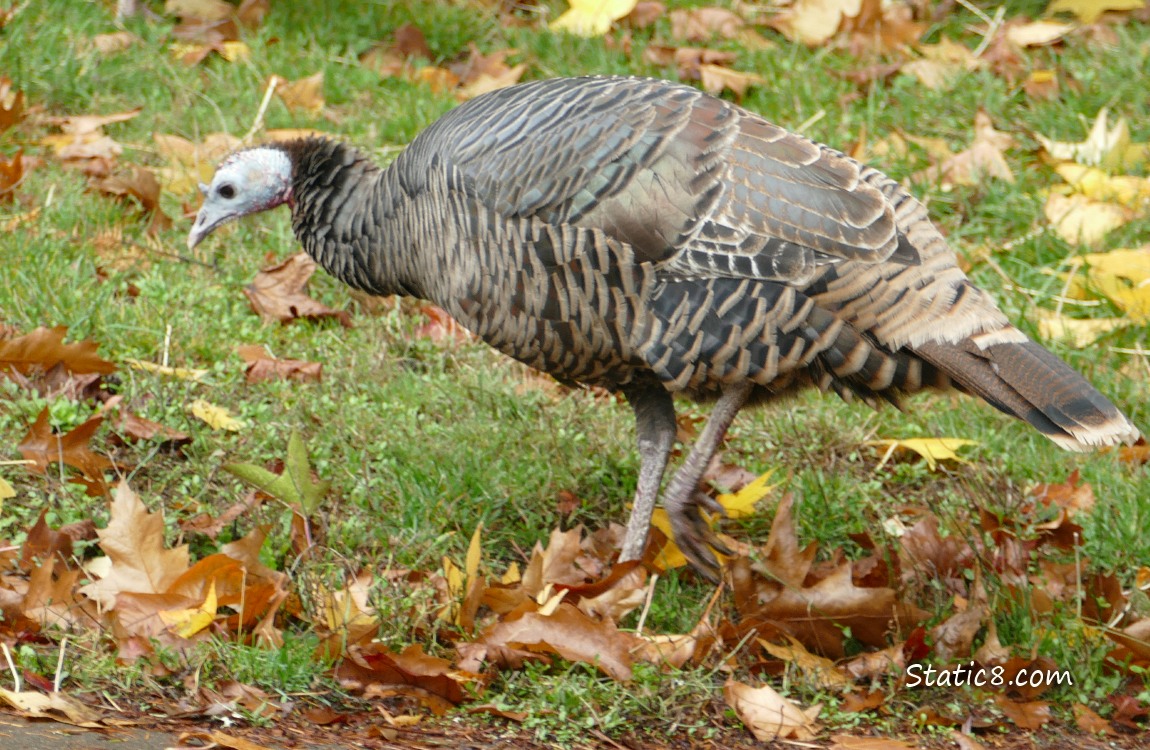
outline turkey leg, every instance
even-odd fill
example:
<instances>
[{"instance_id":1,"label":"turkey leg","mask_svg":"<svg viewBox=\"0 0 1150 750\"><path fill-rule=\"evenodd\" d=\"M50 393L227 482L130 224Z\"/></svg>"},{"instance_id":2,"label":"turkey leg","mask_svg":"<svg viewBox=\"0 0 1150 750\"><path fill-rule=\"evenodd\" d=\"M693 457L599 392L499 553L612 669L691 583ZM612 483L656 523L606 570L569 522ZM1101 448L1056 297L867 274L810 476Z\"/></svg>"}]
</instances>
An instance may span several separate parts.
<instances>
[{"instance_id":1,"label":"turkey leg","mask_svg":"<svg viewBox=\"0 0 1150 750\"><path fill-rule=\"evenodd\" d=\"M635 415L638 448L641 462L633 507L627 526L619 561L637 560L641 558L646 544L652 514L658 497L658 493L677 431L673 400L670 394L659 385L654 388L630 390L625 391L625 395L632 407Z\"/></svg>"},{"instance_id":2,"label":"turkey leg","mask_svg":"<svg viewBox=\"0 0 1150 750\"><path fill-rule=\"evenodd\" d=\"M670 519L675 542L696 570L714 583L719 583L720 564L710 546L725 554L731 554L702 517L701 508L725 515L723 508L698 487L701 478L735 416L746 402L753 388L753 383L743 382L727 386L717 401L708 420L686 459L672 479L664 495L663 503Z\"/></svg>"}]
</instances>

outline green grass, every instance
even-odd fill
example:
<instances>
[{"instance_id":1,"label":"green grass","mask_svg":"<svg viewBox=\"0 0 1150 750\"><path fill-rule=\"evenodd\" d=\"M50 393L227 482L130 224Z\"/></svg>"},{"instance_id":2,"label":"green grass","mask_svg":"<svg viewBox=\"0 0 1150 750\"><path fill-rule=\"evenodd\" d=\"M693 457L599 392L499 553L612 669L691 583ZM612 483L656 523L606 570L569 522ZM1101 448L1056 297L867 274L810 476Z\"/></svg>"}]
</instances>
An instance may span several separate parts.
<instances>
[{"instance_id":1,"label":"green grass","mask_svg":"<svg viewBox=\"0 0 1150 750\"><path fill-rule=\"evenodd\" d=\"M300 580L334 580L341 571L392 566L434 570L444 554L460 560L476 524L484 523L485 559L498 571L562 524L622 522L638 471L629 408L577 391L560 398L521 388L523 369L477 344L444 349L412 336L422 319L407 306L368 311L341 285L320 273L310 292L331 307L357 310L352 330L333 323L265 324L251 312L242 291L269 254L281 258L296 251L285 210L245 221L205 242L193 259L181 259L188 222L179 220L152 245L134 207L87 190L83 175L63 169L38 142L51 129L31 121L0 135L0 152L44 155L0 218L40 206L40 218L0 238L5 280L0 287L0 321L25 332L39 325L68 325L71 339L94 338L111 360L159 360L170 328L169 363L211 371L202 385L119 367L119 391L134 411L193 436L181 456L141 446L118 450L142 499L165 512L173 543L183 542L175 520L228 507L247 492L221 465L279 459L293 429L306 438L313 469L334 486L319 514L327 544L297 569L290 549L287 513L270 502L234 530L241 536L255 523L271 523L267 562ZM161 167L151 135L170 132L196 141L212 131L247 132L271 73L292 80L323 70L330 120L291 113L275 100L266 113L267 128L316 127L390 156L454 104L450 96L397 79L384 80L356 64L357 56L407 22L419 24L440 63L464 54L470 41L486 53L513 46L533 77L603 73L673 76L641 60L651 31L635 32L633 58L602 43L501 24L482 4L385 0L367 3L275 3L265 25L248 37L251 59L231 64L215 56L189 69L169 54L169 24L130 20L125 26L142 39L127 51L106 57L94 51L90 37L115 30L108 3L46 0L25 5L1 32L0 69L44 115L106 114L141 106L139 117L106 128L125 147L122 162ZM946 394L917 397L905 413L843 404L833 398L806 393L788 402L741 415L729 441L728 458L758 472L775 467L796 496L801 538L852 550L849 534L871 531L905 505L929 506L946 519L970 519L974 506L1013 508L1034 481L1062 481L1076 468L1095 489L1098 507L1085 520L1085 554L1096 569L1115 572L1126 586L1150 555L1150 471L1120 464L1113 455L1070 455L984 405ZM1008 154L1018 179L949 191L916 187L959 252L1020 240L1042 225L1042 190L1057 179L1034 153L1034 133L1077 141L1100 106L1128 119L1136 141L1150 141L1150 99L1144 93L1150 28L1133 23L1118 27L1114 46L1074 38L1062 48L1031 51L1029 65L1058 67L1078 83L1056 100L1038 102L987 70L966 75L952 91L929 91L905 74L860 89L835 74L863 64L846 52L788 45L758 52L719 42L739 54L738 69L756 71L770 83L752 90L742 104L787 127L812 121L806 135L843 147L865 130L871 142L896 129L966 147L978 106L1022 145ZM584 724L620 733L652 716L655 726L678 731L700 720L663 696L717 696L720 680L705 672L642 676L635 691L610 684L581 666L501 675L493 700L531 715L527 726L538 739L573 743ZM1036 233L994 256L1016 290L985 262L970 272L1028 332L1027 313L1061 289L1061 281L1044 273L1077 251L1049 233ZM1004 603L997 612L1003 643L1034 643L1061 665L1081 669L1083 688L1057 699L1099 705L1117 683L1100 668L1104 649L1074 631L1065 613L1040 621ZM1046 341L1145 428L1150 424L1145 362L1112 349L1145 347L1148 329L1134 325L1081 352ZM105 506L71 485L4 466L0 472L20 493L2 506L0 537L17 541L43 507L53 525L106 516ZM325 679L293 650L281 659L222 645L194 659L212 676L300 691ZM962 436L981 442L948 478L917 464L891 464L879 471L868 438ZM0 391L0 442L9 460L37 412L48 404L58 426L75 426L93 413L92 403L46 402L5 385ZM323 384L245 384L236 345L255 343L283 357L325 362ZM706 606L708 591L673 573L660 587L646 625L657 632L683 632ZM143 248L134 266L97 281L97 235L114 228ZM151 677L118 678L97 647L75 665L71 678L131 694L156 683ZM236 434L213 432L184 409L197 396L228 407L252 426ZM401 646L424 637L402 615L410 604L383 603L386 641ZM930 30L928 40L949 36L973 47L969 16L956 12ZM1105 248L1138 245L1150 232L1144 218L1109 236ZM770 513L731 527L761 543L770 527ZM899 179L927 165L914 155L906 162L876 163ZM555 506L562 490L584 501L569 520ZM561 697L558 715L533 702L544 686ZM164 194L164 209L178 218L181 197ZM799 685L792 692L813 700L819 693ZM111 449L106 427L96 445ZM665 18L654 34L670 38ZM1093 315L1120 314L1106 304Z\"/></svg>"}]
</instances>

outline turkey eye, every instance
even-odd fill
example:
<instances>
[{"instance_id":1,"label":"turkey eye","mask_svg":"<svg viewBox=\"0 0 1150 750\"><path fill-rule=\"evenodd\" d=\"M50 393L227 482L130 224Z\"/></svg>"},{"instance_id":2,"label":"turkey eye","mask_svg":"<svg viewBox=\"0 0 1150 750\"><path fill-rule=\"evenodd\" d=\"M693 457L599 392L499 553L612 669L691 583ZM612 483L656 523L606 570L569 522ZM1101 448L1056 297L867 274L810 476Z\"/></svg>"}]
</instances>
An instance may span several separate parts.
<instances>
[{"instance_id":1,"label":"turkey eye","mask_svg":"<svg viewBox=\"0 0 1150 750\"><path fill-rule=\"evenodd\" d=\"M225 199L231 199L235 197L236 193L234 186L228 183L224 183L218 189L218 194Z\"/></svg>"}]
</instances>

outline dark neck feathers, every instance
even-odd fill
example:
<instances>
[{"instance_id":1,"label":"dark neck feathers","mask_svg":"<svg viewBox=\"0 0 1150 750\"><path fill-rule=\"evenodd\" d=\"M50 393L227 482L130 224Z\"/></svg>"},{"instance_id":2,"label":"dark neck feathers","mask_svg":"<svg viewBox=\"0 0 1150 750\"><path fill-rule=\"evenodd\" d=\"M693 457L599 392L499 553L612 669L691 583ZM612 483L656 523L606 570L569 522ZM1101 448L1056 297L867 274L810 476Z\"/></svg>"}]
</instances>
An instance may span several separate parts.
<instances>
[{"instance_id":1,"label":"dark neck feathers","mask_svg":"<svg viewBox=\"0 0 1150 750\"><path fill-rule=\"evenodd\" d=\"M405 227L401 209L403 193L393 169L380 169L365 153L349 145L323 138L310 137L281 145L292 161L292 229L307 252L328 272L350 286L377 295L400 294L422 296L413 273L413 247Z\"/></svg>"}]
</instances>

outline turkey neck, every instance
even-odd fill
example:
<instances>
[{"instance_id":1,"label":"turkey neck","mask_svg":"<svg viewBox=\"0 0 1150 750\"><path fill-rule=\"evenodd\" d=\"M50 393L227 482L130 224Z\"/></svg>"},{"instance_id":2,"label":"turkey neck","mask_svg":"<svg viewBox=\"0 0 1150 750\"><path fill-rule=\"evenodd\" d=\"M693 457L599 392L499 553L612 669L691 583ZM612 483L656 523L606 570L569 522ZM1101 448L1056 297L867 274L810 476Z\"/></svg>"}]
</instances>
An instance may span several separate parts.
<instances>
[{"instance_id":1,"label":"turkey neck","mask_svg":"<svg viewBox=\"0 0 1150 750\"><path fill-rule=\"evenodd\" d=\"M354 288L379 296L397 294L424 297L410 223L404 219L403 205L407 198L395 168L378 168L367 155L351 146L325 139L309 138L284 145L293 165L291 206L293 231L307 253L329 273Z\"/></svg>"}]
</instances>

